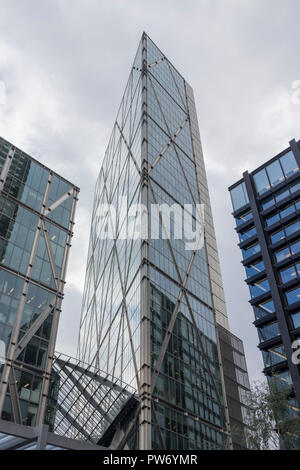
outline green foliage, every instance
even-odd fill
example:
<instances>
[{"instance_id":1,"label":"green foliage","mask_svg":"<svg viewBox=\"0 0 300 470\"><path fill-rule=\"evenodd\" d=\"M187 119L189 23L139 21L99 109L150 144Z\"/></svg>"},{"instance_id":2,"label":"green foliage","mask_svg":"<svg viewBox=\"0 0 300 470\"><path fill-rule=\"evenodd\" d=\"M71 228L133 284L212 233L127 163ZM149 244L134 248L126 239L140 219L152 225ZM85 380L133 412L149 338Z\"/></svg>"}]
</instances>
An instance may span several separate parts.
<instances>
[{"instance_id":1,"label":"green foliage","mask_svg":"<svg viewBox=\"0 0 300 470\"><path fill-rule=\"evenodd\" d=\"M299 410L293 396L292 388L283 387L281 382L274 376L269 379L269 383L261 382L255 382L252 387L251 392L245 397L244 402L246 406L245 422L246 426L243 429L247 443L247 448L253 450L299 449L300 449L300 417ZM239 430L233 429L233 434Z\"/></svg>"}]
</instances>

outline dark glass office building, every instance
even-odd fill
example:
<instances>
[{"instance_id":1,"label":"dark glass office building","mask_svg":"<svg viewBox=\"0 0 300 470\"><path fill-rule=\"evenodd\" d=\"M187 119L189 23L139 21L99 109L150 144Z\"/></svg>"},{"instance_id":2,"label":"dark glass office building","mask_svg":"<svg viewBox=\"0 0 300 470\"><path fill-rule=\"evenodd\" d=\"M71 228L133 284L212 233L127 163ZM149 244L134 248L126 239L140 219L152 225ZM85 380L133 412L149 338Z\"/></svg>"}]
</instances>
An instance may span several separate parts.
<instances>
[{"instance_id":1,"label":"dark glass office building","mask_svg":"<svg viewBox=\"0 0 300 470\"><path fill-rule=\"evenodd\" d=\"M73 230L75 210L79 189L2 138L0 138L0 347L0 415L2 419L29 426L43 425L46 408L54 349L63 295L68 257Z\"/></svg>"},{"instance_id":2,"label":"dark glass office building","mask_svg":"<svg viewBox=\"0 0 300 470\"><path fill-rule=\"evenodd\" d=\"M294 386L295 398L291 399L291 412L297 411L300 401L299 365L292 358L294 343L300 336L300 170L300 144L292 139L288 148L252 172L245 171L242 179L229 188L232 200L235 221L246 274L246 281L249 287L255 318L254 324L258 330L259 347L263 355L265 374L269 377L275 374L282 387Z\"/></svg>"},{"instance_id":3,"label":"dark glass office building","mask_svg":"<svg viewBox=\"0 0 300 470\"><path fill-rule=\"evenodd\" d=\"M129 447L137 449L218 449L231 448L230 426L216 323L228 329L228 324L204 163L192 88L147 35L143 34L129 78L96 185L78 349L78 358L97 367L106 373L119 378L136 389L139 397L139 404L125 428L122 440ZM163 238L164 225L160 216L156 220L159 227L156 238L134 239L119 236L124 224L130 224L130 212L135 203L142 203L151 212L150 205L205 204L205 244L200 250L190 251L185 249L185 239ZM103 217L102 210L103 204L112 204L116 210L116 239L103 237L104 231L111 222L109 212ZM119 196L126 196L126 208L121 210Z\"/></svg>"}]
</instances>

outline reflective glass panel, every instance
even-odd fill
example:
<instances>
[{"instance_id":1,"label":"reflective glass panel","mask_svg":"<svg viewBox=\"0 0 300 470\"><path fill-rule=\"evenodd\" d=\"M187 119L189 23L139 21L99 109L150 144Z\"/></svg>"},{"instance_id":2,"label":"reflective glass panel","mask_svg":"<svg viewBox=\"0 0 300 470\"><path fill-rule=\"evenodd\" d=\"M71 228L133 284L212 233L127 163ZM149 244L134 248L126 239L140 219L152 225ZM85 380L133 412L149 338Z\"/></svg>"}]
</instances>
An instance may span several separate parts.
<instances>
[{"instance_id":1,"label":"reflective glass panel","mask_svg":"<svg viewBox=\"0 0 300 470\"><path fill-rule=\"evenodd\" d=\"M275 201L273 197L266 199L263 201L262 201L261 205L263 209L264 210L268 209L268 208L273 206L275 203Z\"/></svg>"},{"instance_id":2,"label":"reflective glass panel","mask_svg":"<svg viewBox=\"0 0 300 470\"><path fill-rule=\"evenodd\" d=\"M245 232L239 233L239 238L241 243L242 242L250 238L256 234L257 233L256 228L257 227L251 227L250 229Z\"/></svg>"},{"instance_id":3,"label":"reflective glass panel","mask_svg":"<svg viewBox=\"0 0 300 470\"><path fill-rule=\"evenodd\" d=\"M290 151L282 157L280 159L281 164L286 177L288 177L295 173L295 172L299 171L299 169L295 159L294 155L292 151Z\"/></svg>"},{"instance_id":4,"label":"reflective glass panel","mask_svg":"<svg viewBox=\"0 0 300 470\"><path fill-rule=\"evenodd\" d=\"M280 220L279 214L276 214L266 219L266 222L267 226L271 226L272 225Z\"/></svg>"},{"instance_id":5,"label":"reflective glass panel","mask_svg":"<svg viewBox=\"0 0 300 470\"><path fill-rule=\"evenodd\" d=\"M243 260L244 259L246 259L255 254L260 252L261 250L260 246L257 242L257 244L251 246L245 249L242 249Z\"/></svg>"},{"instance_id":6,"label":"reflective glass panel","mask_svg":"<svg viewBox=\"0 0 300 470\"><path fill-rule=\"evenodd\" d=\"M269 283L267 279L265 279L261 281L250 285L249 287L250 289L251 298L254 298L266 293L267 292L270 290Z\"/></svg>"},{"instance_id":7,"label":"reflective glass panel","mask_svg":"<svg viewBox=\"0 0 300 470\"><path fill-rule=\"evenodd\" d=\"M286 293L286 298L289 305L291 305L299 301L300 301L300 289L299 287L297 288L292 290Z\"/></svg>"},{"instance_id":8,"label":"reflective glass panel","mask_svg":"<svg viewBox=\"0 0 300 470\"><path fill-rule=\"evenodd\" d=\"M300 182L297 182L290 186L290 190L292 194L293 193L299 190L300 190Z\"/></svg>"},{"instance_id":9,"label":"reflective glass panel","mask_svg":"<svg viewBox=\"0 0 300 470\"><path fill-rule=\"evenodd\" d=\"M267 302L261 303L257 306L254 307L255 318L258 319L262 318L271 314L275 312L274 304L272 300L268 300Z\"/></svg>"},{"instance_id":10,"label":"reflective glass panel","mask_svg":"<svg viewBox=\"0 0 300 470\"><path fill-rule=\"evenodd\" d=\"M295 212L295 208L294 204L291 205L281 211L280 212L280 218L282 219L292 213Z\"/></svg>"},{"instance_id":11,"label":"reflective glass panel","mask_svg":"<svg viewBox=\"0 0 300 470\"><path fill-rule=\"evenodd\" d=\"M262 261L259 262L254 264L251 264L245 267L246 271L247 277L250 277L255 275L263 271L264 271L265 267L264 262Z\"/></svg>"},{"instance_id":12,"label":"reflective glass panel","mask_svg":"<svg viewBox=\"0 0 300 470\"><path fill-rule=\"evenodd\" d=\"M270 236L272 244L273 243L275 243L285 238L285 235L284 230L281 230L275 233Z\"/></svg>"},{"instance_id":13,"label":"reflective glass panel","mask_svg":"<svg viewBox=\"0 0 300 470\"><path fill-rule=\"evenodd\" d=\"M274 347L267 350L268 351L263 351L263 356L265 367L269 367L271 366L279 363L286 360L286 355L284 351L283 345L279 345L279 346Z\"/></svg>"},{"instance_id":14,"label":"reflective glass panel","mask_svg":"<svg viewBox=\"0 0 300 470\"><path fill-rule=\"evenodd\" d=\"M249 220L253 219L253 215L252 212L248 212L248 213L242 215L238 217L236 217L236 222L237 226L238 226L244 223Z\"/></svg>"},{"instance_id":15,"label":"reflective glass panel","mask_svg":"<svg viewBox=\"0 0 300 470\"><path fill-rule=\"evenodd\" d=\"M230 191L234 210L237 210L242 207L248 203L249 203L248 195L246 189L245 183L244 182L239 185Z\"/></svg>"},{"instance_id":16,"label":"reflective glass panel","mask_svg":"<svg viewBox=\"0 0 300 470\"><path fill-rule=\"evenodd\" d=\"M258 328L259 338L261 342L271 339L279 335L280 335L278 324L277 322L274 322L270 324L263 327Z\"/></svg>"},{"instance_id":17,"label":"reflective glass panel","mask_svg":"<svg viewBox=\"0 0 300 470\"><path fill-rule=\"evenodd\" d=\"M276 261L279 262L291 256L290 249L287 247L275 253Z\"/></svg>"},{"instance_id":18,"label":"reflective glass panel","mask_svg":"<svg viewBox=\"0 0 300 470\"><path fill-rule=\"evenodd\" d=\"M270 185L265 169L262 170L257 173L253 175L254 179L254 180L258 194L262 194L268 190L270 189Z\"/></svg>"},{"instance_id":19,"label":"reflective glass panel","mask_svg":"<svg viewBox=\"0 0 300 470\"><path fill-rule=\"evenodd\" d=\"M267 172L272 186L275 186L284 180L284 175L281 168L280 164L278 160L277 160L268 166L267 167Z\"/></svg>"},{"instance_id":20,"label":"reflective glass panel","mask_svg":"<svg viewBox=\"0 0 300 470\"><path fill-rule=\"evenodd\" d=\"M288 282L295 278L297 275L297 273L294 265L293 265L288 268L284 270L280 271L280 273L281 279L283 283Z\"/></svg>"},{"instance_id":21,"label":"reflective glass panel","mask_svg":"<svg viewBox=\"0 0 300 470\"><path fill-rule=\"evenodd\" d=\"M279 202L289 196L290 194L288 189L284 189L284 190L279 191L281 192L276 193L275 198L276 202Z\"/></svg>"},{"instance_id":22,"label":"reflective glass panel","mask_svg":"<svg viewBox=\"0 0 300 470\"><path fill-rule=\"evenodd\" d=\"M291 316L293 323L294 328L300 328L300 312L295 312L297 313L293 313Z\"/></svg>"},{"instance_id":23,"label":"reflective glass panel","mask_svg":"<svg viewBox=\"0 0 300 470\"><path fill-rule=\"evenodd\" d=\"M300 230L300 221L298 221L294 223L286 227L285 226L285 230L286 236L288 236L297 231Z\"/></svg>"},{"instance_id":24,"label":"reflective glass panel","mask_svg":"<svg viewBox=\"0 0 300 470\"><path fill-rule=\"evenodd\" d=\"M291 253L293 255L300 252L300 241L298 241L290 245Z\"/></svg>"}]
</instances>

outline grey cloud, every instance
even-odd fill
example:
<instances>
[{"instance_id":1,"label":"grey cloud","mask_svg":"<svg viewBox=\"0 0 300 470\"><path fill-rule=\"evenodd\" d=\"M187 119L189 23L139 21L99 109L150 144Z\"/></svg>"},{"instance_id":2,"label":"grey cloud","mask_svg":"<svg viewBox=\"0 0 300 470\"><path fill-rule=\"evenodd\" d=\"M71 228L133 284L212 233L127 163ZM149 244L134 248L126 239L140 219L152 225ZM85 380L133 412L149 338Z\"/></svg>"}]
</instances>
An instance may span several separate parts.
<instances>
[{"instance_id":1,"label":"grey cloud","mask_svg":"<svg viewBox=\"0 0 300 470\"><path fill-rule=\"evenodd\" d=\"M83 287L94 184L140 37L143 29L149 34L194 88L196 98L221 261L228 309L233 332L241 336L245 343L251 377L261 377L262 361L256 346L257 338L250 306L234 230L227 187L240 177L243 170L252 169L287 146L289 139L299 136L300 105L291 105L291 83L300 78L300 73L297 59L299 0L192 0L151 0L47 0L2 0L0 20L0 77L7 85L7 104L0 107L0 134L7 138L80 186L81 190L68 276L68 282L59 334L58 348L74 355L80 314L80 298Z\"/></svg>"}]
</instances>

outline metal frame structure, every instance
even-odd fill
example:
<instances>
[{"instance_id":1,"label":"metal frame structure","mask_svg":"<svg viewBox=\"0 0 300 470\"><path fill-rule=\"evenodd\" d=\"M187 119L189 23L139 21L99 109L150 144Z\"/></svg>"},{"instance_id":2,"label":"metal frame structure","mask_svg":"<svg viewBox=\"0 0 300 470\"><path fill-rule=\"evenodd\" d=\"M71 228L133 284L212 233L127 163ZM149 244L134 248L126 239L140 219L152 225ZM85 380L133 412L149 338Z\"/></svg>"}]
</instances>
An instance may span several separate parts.
<instances>
[{"instance_id":1,"label":"metal frame structure","mask_svg":"<svg viewBox=\"0 0 300 470\"><path fill-rule=\"evenodd\" d=\"M124 384L117 378L111 376L93 367L78 360L59 353L55 353L52 368L53 386L58 388L54 398L55 416L53 430L55 434L60 435L74 439L88 441L96 445L110 427L111 428L118 415L126 409L128 402L138 403L138 398L135 390L126 384Z\"/></svg>"},{"instance_id":2,"label":"metal frame structure","mask_svg":"<svg viewBox=\"0 0 300 470\"><path fill-rule=\"evenodd\" d=\"M34 427L30 427L2 420L0 420L0 450L59 450L96 451L106 450L108 449L100 445L94 445L89 442L87 442L76 440L50 432L48 425L41 425Z\"/></svg>"},{"instance_id":3,"label":"metal frame structure","mask_svg":"<svg viewBox=\"0 0 300 470\"><path fill-rule=\"evenodd\" d=\"M19 396L15 374L15 368L22 370L27 370L43 378L37 419L37 425L43 425L50 379L58 325L63 296L68 258L73 232L75 212L79 189L57 175L23 152L1 138L0 143L4 142L10 148L3 166L0 179L0 195L5 197L30 211L38 217L38 222L35 232L28 266L25 274L16 271L9 266L0 266L0 268L15 275L24 282L22 292L17 311L1 377L0 400L0 417L2 412L7 391L9 391L12 402L14 423L22 423ZM16 152L24 158L28 159L29 164L36 164L48 172L48 178L40 212L27 205L19 199L6 192L5 185ZM37 332L52 314L52 322L45 367L40 370L18 358ZM28 301L28 291L30 285L41 286L54 296L42 312L37 312L36 318L30 325L25 334L21 337L22 320L25 306ZM41 238L44 240L54 282L54 286L45 285L37 280L32 274L35 265L37 252ZM56 263L48 233L50 224L64 230L66 238L60 272L58 276ZM72 199L69 217L68 226L63 227L53 220L52 215L67 199ZM69 188L66 193L60 196L55 202L49 203L49 193L54 177L64 182Z\"/></svg>"}]
</instances>

